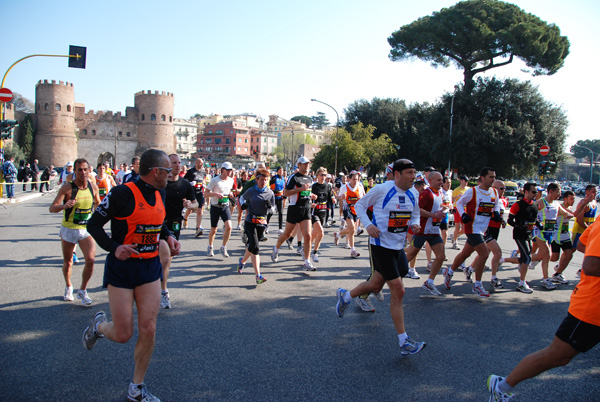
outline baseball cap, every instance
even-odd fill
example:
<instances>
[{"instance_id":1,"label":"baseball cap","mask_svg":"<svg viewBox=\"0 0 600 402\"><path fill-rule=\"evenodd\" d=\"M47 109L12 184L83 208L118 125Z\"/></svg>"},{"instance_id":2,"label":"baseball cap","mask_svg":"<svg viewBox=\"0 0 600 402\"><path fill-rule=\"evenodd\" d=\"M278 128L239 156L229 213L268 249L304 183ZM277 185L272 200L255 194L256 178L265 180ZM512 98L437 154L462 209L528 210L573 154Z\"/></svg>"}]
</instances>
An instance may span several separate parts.
<instances>
[{"instance_id":1,"label":"baseball cap","mask_svg":"<svg viewBox=\"0 0 600 402\"><path fill-rule=\"evenodd\" d=\"M68 161L66 165L67 166L74 166L74 163L72 161Z\"/></svg>"},{"instance_id":2,"label":"baseball cap","mask_svg":"<svg viewBox=\"0 0 600 402\"><path fill-rule=\"evenodd\" d=\"M424 172L432 172L436 170L434 167L430 166L426 167L425 166Z\"/></svg>"},{"instance_id":3,"label":"baseball cap","mask_svg":"<svg viewBox=\"0 0 600 402\"><path fill-rule=\"evenodd\" d=\"M331 174L327 174L326 177L327 178L331 178L332 177Z\"/></svg>"},{"instance_id":4,"label":"baseball cap","mask_svg":"<svg viewBox=\"0 0 600 402\"><path fill-rule=\"evenodd\" d=\"M229 162L224 162L221 167L222 168L223 168L227 170L233 170L233 167L231 163Z\"/></svg>"},{"instance_id":5,"label":"baseball cap","mask_svg":"<svg viewBox=\"0 0 600 402\"><path fill-rule=\"evenodd\" d=\"M339 172L338 175L340 176L344 176L344 173L343 172Z\"/></svg>"},{"instance_id":6,"label":"baseball cap","mask_svg":"<svg viewBox=\"0 0 600 402\"><path fill-rule=\"evenodd\" d=\"M297 164L301 164L308 163L311 161L307 158L308 157L302 156L298 158L297 163Z\"/></svg>"},{"instance_id":7,"label":"baseball cap","mask_svg":"<svg viewBox=\"0 0 600 402\"><path fill-rule=\"evenodd\" d=\"M460 177L459 175L459 180L461 180L468 181L468 177L465 175L461 175Z\"/></svg>"},{"instance_id":8,"label":"baseball cap","mask_svg":"<svg viewBox=\"0 0 600 402\"><path fill-rule=\"evenodd\" d=\"M393 162L391 163L386 166L385 173L388 174L386 173L390 173L392 172L394 163Z\"/></svg>"}]
</instances>

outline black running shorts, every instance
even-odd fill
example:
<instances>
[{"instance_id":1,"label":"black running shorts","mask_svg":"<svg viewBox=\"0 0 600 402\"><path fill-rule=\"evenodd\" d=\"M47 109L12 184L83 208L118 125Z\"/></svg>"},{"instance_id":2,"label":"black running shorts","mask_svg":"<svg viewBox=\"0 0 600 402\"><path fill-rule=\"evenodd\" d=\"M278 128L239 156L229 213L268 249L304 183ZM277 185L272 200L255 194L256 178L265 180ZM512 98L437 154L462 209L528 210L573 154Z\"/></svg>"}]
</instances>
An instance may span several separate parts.
<instances>
[{"instance_id":1,"label":"black running shorts","mask_svg":"<svg viewBox=\"0 0 600 402\"><path fill-rule=\"evenodd\" d=\"M379 272L387 282L388 281L406 276L408 272L408 263L404 249L394 250L371 244L370 247L370 260L372 269Z\"/></svg>"}]
</instances>

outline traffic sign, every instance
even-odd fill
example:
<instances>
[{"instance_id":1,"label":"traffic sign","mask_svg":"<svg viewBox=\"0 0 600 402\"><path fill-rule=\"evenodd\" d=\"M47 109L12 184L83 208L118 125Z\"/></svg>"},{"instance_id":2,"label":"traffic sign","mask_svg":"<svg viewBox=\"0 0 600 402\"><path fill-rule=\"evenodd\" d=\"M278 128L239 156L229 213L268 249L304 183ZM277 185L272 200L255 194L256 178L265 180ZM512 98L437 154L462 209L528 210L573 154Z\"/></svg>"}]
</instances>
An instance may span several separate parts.
<instances>
[{"instance_id":1,"label":"traffic sign","mask_svg":"<svg viewBox=\"0 0 600 402\"><path fill-rule=\"evenodd\" d=\"M0 88L0 102L10 102L13 98L13 94L11 90L7 88Z\"/></svg>"},{"instance_id":2,"label":"traffic sign","mask_svg":"<svg viewBox=\"0 0 600 402\"><path fill-rule=\"evenodd\" d=\"M540 154L543 156L547 156L549 154L550 150L549 146L545 145L540 148Z\"/></svg>"}]
</instances>

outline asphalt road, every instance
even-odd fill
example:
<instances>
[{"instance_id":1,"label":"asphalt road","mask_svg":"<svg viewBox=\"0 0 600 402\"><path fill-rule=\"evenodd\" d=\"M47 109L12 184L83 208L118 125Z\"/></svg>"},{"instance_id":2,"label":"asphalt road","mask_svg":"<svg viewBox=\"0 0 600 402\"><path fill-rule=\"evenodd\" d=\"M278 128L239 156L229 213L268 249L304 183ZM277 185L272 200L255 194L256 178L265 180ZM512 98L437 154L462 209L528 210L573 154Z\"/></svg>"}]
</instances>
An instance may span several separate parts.
<instances>
[{"instance_id":1,"label":"asphalt road","mask_svg":"<svg viewBox=\"0 0 600 402\"><path fill-rule=\"evenodd\" d=\"M241 276L235 272L236 263L243 250L239 232L235 232L229 247L231 258L206 257L207 236L195 240L192 229L182 233L183 253L174 260L169 285L173 309L159 311L155 354L146 378L149 389L163 401L359 401L371 400L436 401L487 401L486 377L490 374L506 375L522 357L547 345L564 316L582 256L578 253L565 275L572 283L550 292L540 288L540 267L527 275L534 294L527 295L514 291L518 276L515 266L508 266L499 271L507 289L494 292L488 300L476 297L460 272L450 292L443 288L441 275L435 282L444 295L435 299L420 288L425 276L425 259L421 254L417 266L423 280L406 279L405 313L407 332L412 338L427 342L427 347L418 355L401 358L389 310L389 291L386 287L384 303L373 302L378 311L364 314L353 304L341 320L335 313L335 292L338 287L351 288L368 276L367 236L358 237L359 260L349 259L349 250L333 246L331 229L327 231L317 272L305 273L301 268L301 257L283 247L278 265L270 262L269 254L275 237L264 244L262 273L269 281L256 287L251 267ZM0 296L0 401L123 401L132 376L134 340L122 345L101 339L92 352L82 348L81 333L97 310L109 311L107 293L101 286L105 252L98 249L95 272L88 290L95 303L90 307L61 301L64 287L58 231L61 215L47 212L52 196L45 196L23 203L0 207L0 279L3 286ZM515 401L596 401L600 392L600 352L597 348L575 358L569 366L555 369L518 386ZM510 230L502 231L500 243L506 255L514 248ZM78 287L82 264L74 268L74 285ZM490 273L486 271L483 282L489 290ZM222 232L218 232L215 250L219 246ZM451 261L457 251L448 250Z\"/></svg>"}]
</instances>

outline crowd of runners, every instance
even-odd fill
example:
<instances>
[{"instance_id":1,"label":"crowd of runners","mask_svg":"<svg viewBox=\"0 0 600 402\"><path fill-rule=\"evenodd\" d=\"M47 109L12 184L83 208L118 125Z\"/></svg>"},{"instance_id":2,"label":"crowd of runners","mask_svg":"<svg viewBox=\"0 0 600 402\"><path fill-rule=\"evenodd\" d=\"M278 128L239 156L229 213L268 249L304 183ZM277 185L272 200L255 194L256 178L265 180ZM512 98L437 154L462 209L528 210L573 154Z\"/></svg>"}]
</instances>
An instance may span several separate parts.
<instances>
[{"instance_id":1,"label":"crowd of runners","mask_svg":"<svg viewBox=\"0 0 600 402\"><path fill-rule=\"evenodd\" d=\"M278 237L268 256L276 268L283 243L302 257L297 266L307 272L317 271L323 243L345 246L350 260L360 258L361 251L369 256L365 280L351 289L336 289L336 314L342 318L353 299L363 312L375 311L370 295L383 302L382 289L386 283L390 291L390 310L402 356L419 353L427 343L408 337L402 304L405 291L402 278L421 279L415 265L419 252L425 247L427 262L423 291L435 297L442 295L435 282L439 274L442 291L451 291L455 273L461 270L476 296L489 299L489 289L504 288L500 274L502 264L518 264L519 282L516 290L529 295L533 292L526 279L541 261L541 286L549 291L569 282L563 277L575 250L587 250L578 288L586 287L580 293L599 292L598 265L598 235L590 230L597 214L596 185L587 186L585 197L575 206L575 195L552 182L544 198L535 183L525 183L520 199L509 208L505 187L492 168L483 168L471 187L467 176L459 176L460 185L452 191L450 179L430 166L420 176L413 161L402 158L386 166L385 181L376 185L371 177L364 184L361 172L329 173L324 167L310 167L310 160L302 155L290 173L279 167L272 172L260 163L254 171L236 171L230 162L224 162L219 169L207 169L199 158L191 169L185 169L178 155L150 149L117 172L100 163L95 172L84 158L68 164L60 188L49 211L64 214L60 230L65 286L64 301L75 300L71 277L78 244L85 262L76 299L87 307L94 302L86 289L94 271L96 244L108 252L104 272L103 287L108 289L110 319L104 311L97 312L82 335L83 346L91 350L99 339L106 338L123 344L133 336L133 303L137 308L139 334L134 353L135 371L127 394L130 401L159 401L145 387L144 378L154 347L158 310L171 308L171 296L167 287L172 258L180 253L179 237L183 228L194 229L194 237L208 236L207 258L215 257L215 240L219 237L218 254L229 259L228 244L233 233L241 233L246 253L231 265L241 275L251 263L257 287L268 280L261 272L261 244L273 233ZM600 321L580 304L572 306L573 311L556 334L561 350L584 352L600 340ZM488 382L491 400L508 400L516 383L540 373L541 364L530 370L505 380L493 375ZM516 245L510 256L503 256L497 237L509 225ZM446 255L447 244L455 250L462 235L466 237L465 245L451 262ZM367 250L358 250L355 238L366 232L369 237ZM578 319L592 326L576 338ZM207 234L201 223L205 209L210 216L210 229ZM488 288L482 281L487 262L492 271ZM550 262L557 262L553 274L549 272ZM110 235L103 227L110 221ZM454 232L447 236L453 219ZM339 221L337 229L325 231ZM232 222L237 213L237 226Z\"/></svg>"}]
</instances>

